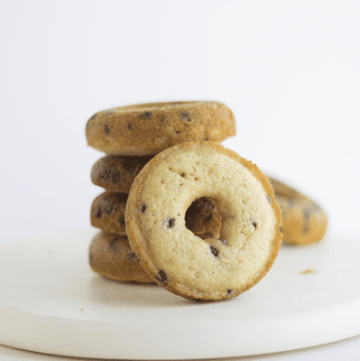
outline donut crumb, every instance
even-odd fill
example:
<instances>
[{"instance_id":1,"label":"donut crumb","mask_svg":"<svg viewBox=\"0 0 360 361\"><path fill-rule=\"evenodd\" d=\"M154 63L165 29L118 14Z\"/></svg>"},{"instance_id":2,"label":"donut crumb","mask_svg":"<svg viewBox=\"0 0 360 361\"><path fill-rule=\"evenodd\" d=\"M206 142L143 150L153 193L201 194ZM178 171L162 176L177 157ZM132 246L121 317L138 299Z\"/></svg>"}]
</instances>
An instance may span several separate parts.
<instances>
[{"instance_id":1,"label":"donut crumb","mask_svg":"<svg viewBox=\"0 0 360 361\"><path fill-rule=\"evenodd\" d=\"M298 273L303 274L314 274L318 272L312 269L307 269Z\"/></svg>"}]
</instances>

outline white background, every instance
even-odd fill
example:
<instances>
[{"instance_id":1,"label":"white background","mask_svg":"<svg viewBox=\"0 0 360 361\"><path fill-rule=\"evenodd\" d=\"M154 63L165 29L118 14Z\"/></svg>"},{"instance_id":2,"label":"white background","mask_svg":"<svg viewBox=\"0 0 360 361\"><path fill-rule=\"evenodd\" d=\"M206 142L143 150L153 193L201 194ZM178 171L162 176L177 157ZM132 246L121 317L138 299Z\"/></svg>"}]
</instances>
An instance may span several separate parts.
<instances>
[{"instance_id":1,"label":"white background","mask_svg":"<svg viewBox=\"0 0 360 361\"><path fill-rule=\"evenodd\" d=\"M85 127L87 119L97 111L118 106L147 102L187 100L216 100L224 103L232 109L237 121L237 135L223 143L258 165L266 174L274 176L303 192L321 205L329 216L329 235L338 234L360 240L358 228L360 212L360 1L354 1L133 1L0 1L0 16L0 201L0 242L35 234L88 227L90 223L90 204L103 190L90 182L90 167L104 154L86 146Z\"/></svg>"},{"instance_id":2,"label":"white background","mask_svg":"<svg viewBox=\"0 0 360 361\"><path fill-rule=\"evenodd\" d=\"M0 105L1 139L0 198L1 240L60 230L89 227L89 211L92 200L103 191L90 182L91 165L104 154L86 146L85 127L87 119L95 112L117 106L153 101L188 100L214 100L223 102L233 110L237 123L237 135L223 143L244 157L253 161L266 173L277 177L298 189L318 202L329 214L329 232L359 238L358 227L360 212L360 1L145 1L3 1L0 13Z\"/></svg>"}]
</instances>

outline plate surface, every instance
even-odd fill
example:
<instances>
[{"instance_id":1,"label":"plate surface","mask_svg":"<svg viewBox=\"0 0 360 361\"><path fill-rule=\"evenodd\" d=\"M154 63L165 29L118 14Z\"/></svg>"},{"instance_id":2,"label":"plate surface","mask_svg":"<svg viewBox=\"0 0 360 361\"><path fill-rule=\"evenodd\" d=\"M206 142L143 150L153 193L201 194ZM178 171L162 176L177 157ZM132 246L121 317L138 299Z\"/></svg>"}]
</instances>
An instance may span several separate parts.
<instances>
[{"instance_id":1,"label":"plate surface","mask_svg":"<svg viewBox=\"0 0 360 361\"><path fill-rule=\"evenodd\" d=\"M328 238L318 245L302 248L283 246L273 267L261 282L245 293L228 301L208 303L190 301L170 293L158 286L148 285L123 284L103 278L92 272L88 264L88 248L96 229L85 229L27 238L0 246L0 343L22 349L60 355L100 358L141 359L187 359L228 357L278 352L318 345L343 339L360 334L360 265L359 260L360 242L337 238Z\"/></svg>"}]
</instances>

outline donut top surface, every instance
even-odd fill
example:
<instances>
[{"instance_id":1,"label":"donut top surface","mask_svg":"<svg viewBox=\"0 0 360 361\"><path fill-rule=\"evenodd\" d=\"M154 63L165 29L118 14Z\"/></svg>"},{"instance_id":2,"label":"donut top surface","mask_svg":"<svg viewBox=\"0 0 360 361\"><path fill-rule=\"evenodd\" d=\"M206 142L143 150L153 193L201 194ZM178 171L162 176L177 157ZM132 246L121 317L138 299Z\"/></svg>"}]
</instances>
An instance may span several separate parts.
<instances>
[{"instance_id":1,"label":"donut top surface","mask_svg":"<svg viewBox=\"0 0 360 361\"><path fill-rule=\"evenodd\" d=\"M280 247L282 235L280 231L281 217L280 210L269 182L256 166L235 153L215 143L185 143L166 150L154 157L139 173L130 192L126 212L127 231L131 247L140 260L142 267L161 285L174 293L190 299L217 300L233 297L247 290L260 280L272 266ZM220 237L202 238L196 236L185 225L185 213L193 201L202 197L208 197L221 212L221 224Z\"/></svg>"},{"instance_id":2,"label":"donut top surface","mask_svg":"<svg viewBox=\"0 0 360 361\"><path fill-rule=\"evenodd\" d=\"M173 102L153 103L125 106L102 111L95 114L88 120L86 127L86 137L88 145L108 154L119 155L140 155L155 154L167 148L180 143L191 141L216 141L220 142L231 136L235 135L235 119L231 110L222 103L212 101L208 102L202 101L189 101L187 102Z\"/></svg>"}]
</instances>

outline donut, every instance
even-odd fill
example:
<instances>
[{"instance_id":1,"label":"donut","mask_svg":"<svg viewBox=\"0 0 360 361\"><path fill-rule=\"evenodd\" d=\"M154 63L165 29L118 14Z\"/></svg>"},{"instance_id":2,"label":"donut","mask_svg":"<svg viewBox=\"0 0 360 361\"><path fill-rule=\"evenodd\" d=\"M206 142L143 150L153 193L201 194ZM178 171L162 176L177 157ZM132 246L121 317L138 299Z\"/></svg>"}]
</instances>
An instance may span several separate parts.
<instances>
[{"instance_id":1,"label":"donut","mask_svg":"<svg viewBox=\"0 0 360 361\"><path fill-rule=\"evenodd\" d=\"M191 101L185 102L169 102L144 104L125 106L102 111L95 114L87 121L85 133L88 145L107 154L114 155L153 155L171 146L188 141L215 141L220 142L231 136L235 135L235 121L234 116L230 109L220 102Z\"/></svg>"},{"instance_id":2,"label":"donut","mask_svg":"<svg viewBox=\"0 0 360 361\"><path fill-rule=\"evenodd\" d=\"M92 183L103 188L108 191L115 192L123 192L128 193L136 176L143 167L153 156L108 156L101 157L93 166L91 172L91 177Z\"/></svg>"},{"instance_id":3,"label":"donut","mask_svg":"<svg viewBox=\"0 0 360 361\"><path fill-rule=\"evenodd\" d=\"M89 249L89 263L92 270L102 276L115 280L123 282L148 283L155 283L140 266L137 257L131 250L127 237L125 236L111 234L107 232L101 231L95 235L90 244Z\"/></svg>"},{"instance_id":4,"label":"donut","mask_svg":"<svg viewBox=\"0 0 360 361\"><path fill-rule=\"evenodd\" d=\"M128 194L126 193L104 192L95 198L91 206L90 217L91 225L104 231L120 235L126 235L125 218L125 211L126 203L128 198Z\"/></svg>"},{"instance_id":5,"label":"donut","mask_svg":"<svg viewBox=\"0 0 360 361\"><path fill-rule=\"evenodd\" d=\"M310 245L321 241L324 237L327 229L328 221L327 217L324 211L319 205L303 194L287 185L274 178L268 176L268 178L273 187L276 197L282 211L283 223L283 239L284 243L298 246L305 245Z\"/></svg>"},{"instance_id":6,"label":"donut","mask_svg":"<svg viewBox=\"0 0 360 361\"><path fill-rule=\"evenodd\" d=\"M155 282L173 293L189 299L208 301L218 301L234 297L249 289L261 280L273 265L280 248L282 238L281 223L281 212L270 183L256 165L241 157L236 153L214 142L187 142L167 149L157 155L147 163L137 176L131 188L126 207L126 229L130 247L140 260L140 265ZM193 202L204 197L209 198L219 210L221 217L220 236L199 237L186 227L185 220L186 211Z\"/></svg>"}]
</instances>

